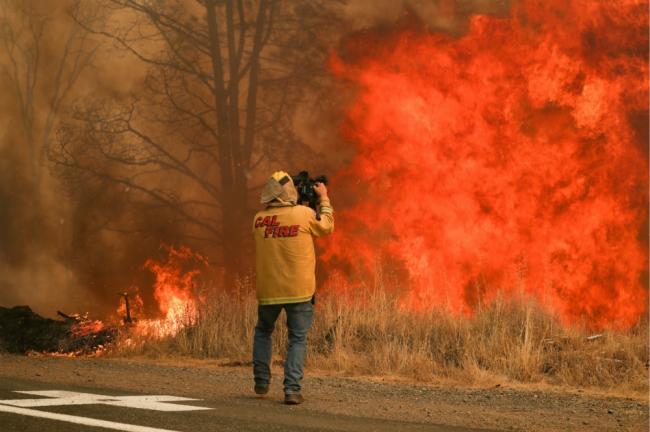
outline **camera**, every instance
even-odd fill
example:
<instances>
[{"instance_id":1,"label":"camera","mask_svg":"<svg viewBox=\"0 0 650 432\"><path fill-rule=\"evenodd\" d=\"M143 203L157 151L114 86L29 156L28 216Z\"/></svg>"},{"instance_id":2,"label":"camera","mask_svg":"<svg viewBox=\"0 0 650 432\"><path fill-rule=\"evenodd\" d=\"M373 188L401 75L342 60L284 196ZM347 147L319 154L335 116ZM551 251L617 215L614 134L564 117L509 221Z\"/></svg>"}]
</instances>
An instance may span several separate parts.
<instances>
[{"instance_id":1,"label":"camera","mask_svg":"<svg viewBox=\"0 0 650 432\"><path fill-rule=\"evenodd\" d=\"M327 178L323 175L317 177L313 179L310 178L307 171L302 171L297 175L291 177L298 193L298 204L305 205L316 211L317 220L320 220L320 216L318 212L319 197L314 190L315 183L322 183L327 185Z\"/></svg>"}]
</instances>

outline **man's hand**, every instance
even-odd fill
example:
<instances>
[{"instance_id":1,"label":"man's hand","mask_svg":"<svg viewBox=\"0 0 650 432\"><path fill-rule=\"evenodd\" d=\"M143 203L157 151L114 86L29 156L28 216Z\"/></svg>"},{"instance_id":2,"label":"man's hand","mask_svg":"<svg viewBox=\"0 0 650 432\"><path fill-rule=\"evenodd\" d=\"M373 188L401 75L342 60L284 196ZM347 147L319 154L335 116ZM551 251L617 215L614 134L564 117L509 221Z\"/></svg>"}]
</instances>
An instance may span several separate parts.
<instances>
[{"instance_id":1,"label":"man's hand","mask_svg":"<svg viewBox=\"0 0 650 432\"><path fill-rule=\"evenodd\" d=\"M321 200L324 199L328 199L328 193L326 185L322 183L318 182L316 182L314 186L314 190Z\"/></svg>"}]
</instances>

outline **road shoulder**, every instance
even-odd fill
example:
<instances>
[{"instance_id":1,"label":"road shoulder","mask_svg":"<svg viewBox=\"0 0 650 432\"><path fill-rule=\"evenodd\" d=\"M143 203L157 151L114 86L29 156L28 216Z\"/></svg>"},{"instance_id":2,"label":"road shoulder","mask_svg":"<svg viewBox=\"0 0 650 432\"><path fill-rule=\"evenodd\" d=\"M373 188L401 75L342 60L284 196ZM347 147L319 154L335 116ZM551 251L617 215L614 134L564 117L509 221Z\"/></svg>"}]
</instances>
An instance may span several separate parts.
<instances>
[{"instance_id":1,"label":"road shoulder","mask_svg":"<svg viewBox=\"0 0 650 432\"><path fill-rule=\"evenodd\" d=\"M299 407L282 406L281 370L275 371L275 378L270 394L261 400L252 395L251 371L246 367L224 367L208 361L181 361L165 362L137 359L30 357L0 354L0 377L36 381L52 384L70 385L153 394L168 394L205 399L213 399L244 406L253 402L284 415L292 411L331 416L359 416L379 420L484 429L507 430L573 430L577 431L648 430L648 401L633 397L611 396L538 388L530 390L505 386L482 388L466 388L450 386L433 386L394 382L382 382L381 378L363 379L332 376L309 373L304 382L304 392L307 402Z\"/></svg>"}]
</instances>

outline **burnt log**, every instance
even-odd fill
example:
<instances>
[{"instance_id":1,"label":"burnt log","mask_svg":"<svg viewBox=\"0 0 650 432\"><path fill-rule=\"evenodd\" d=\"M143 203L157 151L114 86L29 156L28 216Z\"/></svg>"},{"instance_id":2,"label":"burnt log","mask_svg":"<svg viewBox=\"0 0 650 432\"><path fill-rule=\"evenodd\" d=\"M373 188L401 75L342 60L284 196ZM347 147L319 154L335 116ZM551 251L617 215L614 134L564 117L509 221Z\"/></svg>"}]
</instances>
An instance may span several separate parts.
<instances>
[{"instance_id":1,"label":"burnt log","mask_svg":"<svg viewBox=\"0 0 650 432\"><path fill-rule=\"evenodd\" d=\"M57 315L63 318L66 322L70 323L74 323L79 321L79 317L71 316L60 311L57 311Z\"/></svg>"}]
</instances>

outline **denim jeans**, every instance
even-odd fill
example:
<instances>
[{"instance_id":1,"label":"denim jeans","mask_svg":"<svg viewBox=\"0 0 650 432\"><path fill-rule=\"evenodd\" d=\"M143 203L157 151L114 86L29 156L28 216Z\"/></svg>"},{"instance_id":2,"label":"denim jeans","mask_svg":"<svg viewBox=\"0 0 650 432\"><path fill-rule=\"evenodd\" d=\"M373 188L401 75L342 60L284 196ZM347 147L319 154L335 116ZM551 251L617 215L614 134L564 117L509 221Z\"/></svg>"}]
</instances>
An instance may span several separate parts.
<instances>
[{"instance_id":1,"label":"denim jeans","mask_svg":"<svg viewBox=\"0 0 650 432\"><path fill-rule=\"evenodd\" d=\"M294 393L299 393L301 389L300 382L303 377L303 370L306 347L306 339L307 333L311 326L313 318L313 304L309 301L300 303L258 306L258 320L254 333L253 356L253 371L256 385L265 386L269 384L271 377L270 365L272 354L272 334L277 319L282 309L286 310L289 343L284 372L284 388L285 394Z\"/></svg>"}]
</instances>

